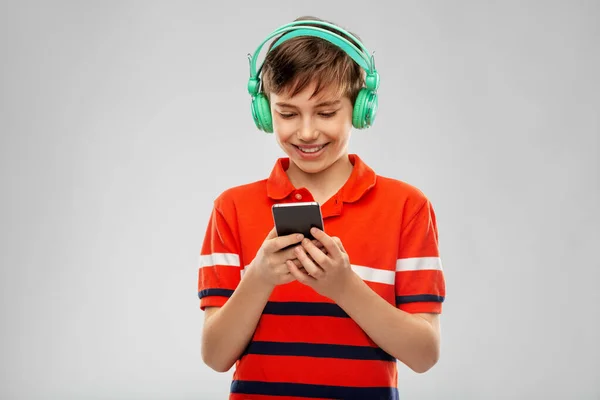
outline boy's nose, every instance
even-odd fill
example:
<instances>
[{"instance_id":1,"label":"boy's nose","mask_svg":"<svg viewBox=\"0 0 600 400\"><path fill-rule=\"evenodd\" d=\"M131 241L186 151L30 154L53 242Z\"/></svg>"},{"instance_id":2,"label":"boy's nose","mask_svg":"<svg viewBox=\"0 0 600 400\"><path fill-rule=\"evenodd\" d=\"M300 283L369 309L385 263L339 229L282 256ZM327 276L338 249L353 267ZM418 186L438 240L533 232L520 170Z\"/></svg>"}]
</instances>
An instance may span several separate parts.
<instances>
[{"instance_id":1,"label":"boy's nose","mask_svg":"<svg viewBox=\"0 0 600 400\"><path fill-rule=\"evenodd\" d=\"M309 142L313 141L318 138L319 134L319 131L311 124L305 124L298 130L297 134L297 138L305 142Z\"/></svg>"}]
</instances>

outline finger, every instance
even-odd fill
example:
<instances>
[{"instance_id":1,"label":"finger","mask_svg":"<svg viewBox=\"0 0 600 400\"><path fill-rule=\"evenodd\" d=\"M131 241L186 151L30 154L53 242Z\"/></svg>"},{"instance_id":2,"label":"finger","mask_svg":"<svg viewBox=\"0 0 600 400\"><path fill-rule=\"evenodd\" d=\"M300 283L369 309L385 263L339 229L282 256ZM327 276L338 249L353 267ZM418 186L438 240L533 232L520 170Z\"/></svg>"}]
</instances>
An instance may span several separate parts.
<instances>
[{"instance_id":1,"label":"finger","mask_svg":"<svg viewBox=\"0 0 600 400\"><path fill-rule=\"evenodd\" d=\"M268 234L265 240L273 239L277 237L278 236L277 234L276 227L273 227L271 231Z\"/></svg>"},{"instance_id":2,"label":"finger","mask_svg":"<svg viewBox=\"0 0 600 400\"><path fill-rule=\"evenodd\" d=\"M304 267L300 261L296 258L290 260L286 260L286 268L287 266L287 261L289 261L295 264L298 269L303 272L305 272L307 273Z\"/></svg>"},{"instance_id":3,"label":"finger","mask_svg":"<svg viewBox=\"0 0 600 400\"><path fill-rule=\"evenodd\" d=\"M282 264L276 266L273 270L273 273L277 276L278 284L285 284L296 280L289 270L288 266L284 263L280 263Z\"/></svg>"},{"instance_id":4,"label":"finger","mask_svg":"<svg viewBox=\"0 0 600 400\"><path fill-rule=\"evenodd\" d=\"M278 276L281 277L285 276L290 274L289 269L288 269L286 264L285 263L281 263L283 264L278 265L273 268L273 273Z\"/></svg>"},{"instance_id":5,"label":"finger","mask_svg":"<svg viewBox=\"0 0 600 400\"><path fill-rule=\"evenodd\" d=\"M323 276L324 270L313 261L309 257L305 250L302 246L298 246L296 249L297 258L302 264L310 276L318 279Z\"/></svg>"},{"instance_id":6,"label":"finger","mask_svg":"<svg viewBox=\"0 0 600 400\"><path fill-rule=\"evenodd\" d=\"M304 269L304 267L300 261L296 258L289 260L290 261L294 263L299 269Z\"/></svg>"},{"instance_id":7,"label":"finger","mask_svg":"<svg viewBox=\"0 0 600 400\"><path fill-rule=\"evenodd\" d=\"M281 275L279 279L279 284L281 285L289 283L295 281L296 279L292 273L288 271L288 273L284 275Z\"/></svg>"},{"instance_id":8,"label":"finger","mask_svg":"<svg viewBox=\"0 0 600 400\"><path fill-rule=\"evenodd\" d=\"M332 257L337 258L341 257L342 252L335 241L328 235L323 231L315 227L311 228L311 234L318 240L322 243L327 251Z\"/></svg>"},{"instance_id":9,"label":"finger","mask_svg":"<svg viewBox=\"0 0 600 400\"><path fill-rule=\"evenodd\" d=\"M306 239L302 241L302 245L304 249L308 254L316 263L320 267L325 270L331 265L331 261L328 256L323 253L323 251L316 246L310 241Z\"/></svg>"},{"instance_id":10,"label":"finger","mask_svg":"<svg viewBox=\"0 0 600 400\"><path fill-rule=\"evenodd\" d=\"M304 284L309 285L313 282L314 282L314 278L308 275L305 271L301 271L296 265L296 264L291 261L287 261L286 264L287 265L291 275L298 281Z\"/></svg>"},{"instance_id":11,"label":"finger","mask_svg":"<svg viewBox=\"0 0 600 400\"><path fill-rule=\"evenodd\" d=\"M296 258L295 247L299 246L300 244L296 245L293 245L293 246L289 248L285 248L282 250L280 252L277 256L280 257L281 263L283 263L288 260L292 260Z\"/></svg>"},{"instance_id":12,"label":"finger","mask_svg":"<svg viewBox=\"0 0 600 400\"><path fill-rule=\"evenodd\" d=\"M311 243L315 244L316 247L320 249L326 254L327 254L327 251L322 243L315 239L311 241L313 242Z\"/></svg>"},{"instance_id":13,"label":"finger","mask_svg":"<svg viewBox=\"0 0 600 400\"><path fill-rule=\"evenodd\" d=\"M342 243L340 238L338 237L331 237L338 246L342 252L347 253Z\"/></svg>"},{"instance_id":14,"label":"finger","mask_svg":"<svg viewBox=\"0 0 600 400\"><path fill-rule=\"evenodd\" d=\"M290 235L275 237L277 238L270 239L267 245L268 250L272 252L276 252L284 248L301 242L304 237L302 234L290 234Z\"/></svg>"},{"instance_id":15,"label":"finger","mask_svg":"<svg viewBox=\"0 0 600 400\"><path fill-rule=\"evenodd\" d=\"M282 249L278 255L277 256L281 263L283 263L287 260L292 260L296 258L295 247L297 246L293 246L291 247ZM311 241L316 244L314 245L319 248L323 253L327 254L327 252L324 247L323 244L316 240Z\"/></svg>"},{"instance_id":16,"label":"finger","mask_svg":"<svg viewBox=\"0 0 600 400\"><path fill-rule=\"evenodd\" d=\"M300 262L299 260L296 260L294 263L298 269L300 271L304 274L309 275L305 268L304 267Z\"/></svg>"},{"instance_id":17,"label":"finger","mask_svg":"<svg viewBox=\"0 0 600 400\"><path fill-rule=\"evenodd\" d=\"M299 270L304 271L305 271L305 269L301 262L296 258L292 259L287 259L283 260L277 265L273 268L273 273L281 278L282 276L286 275L290 275L290 272L287 266L286 262L289 261L293 262L298 268Z\"/></svg>"},{"instance_id":18,"label":"finger","mask_svg":"<svg viewBox=\"0 0 600 400\"><path fill-rule=\"evenodd\" d=\"M297 260L297 256L295 251L295 247L298 247L296 246L291 246L293 247L285 248L279 252L277 255L277 260L282 263L285 263L285 261L290 260ZM326 250L325 250L323 245L319 242L315 240L311 241L318 244L316 246L325 254L327 254ZM302 264L298 262L297 265L302 268ZM301 242L300 244L298 246L301 246Z\"/></svg>"}]
</instances>

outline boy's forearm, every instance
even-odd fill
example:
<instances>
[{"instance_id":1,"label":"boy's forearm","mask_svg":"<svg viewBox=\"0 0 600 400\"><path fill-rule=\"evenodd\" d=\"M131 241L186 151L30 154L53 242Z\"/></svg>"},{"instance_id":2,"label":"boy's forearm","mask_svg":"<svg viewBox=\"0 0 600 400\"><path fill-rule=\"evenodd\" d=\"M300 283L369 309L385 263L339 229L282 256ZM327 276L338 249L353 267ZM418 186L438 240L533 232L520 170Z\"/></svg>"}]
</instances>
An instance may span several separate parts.
<instances>
[{"instance_id":1,"label":"boy's forearm","mask_svg":"<svg viewBox=\"0 0 600 400\"><path fill-rule=\"evenodd\" d=\"M348 289L339 299L335 299L338 304L367 334L378 346L416 372L424 372L431 368L437 361L439 357L439 337L429 322L424 319L398 309L389 303L368 287L360 277L356 276Z\"/></svg>"},{"instance_id":2,"label":"boy's forearm","mask_svg":"<svg viewBox=\"0 0 600 400\"><path fill-rule=\"evenodd\" d=\"M255 330L262 313L272 291L273 287L259 281L249 268L233 294L224 305L205 321L202 337L202 357L205 363L216 371L227 372L240 356L249 342Z\"/></svg>"}]
</instances>

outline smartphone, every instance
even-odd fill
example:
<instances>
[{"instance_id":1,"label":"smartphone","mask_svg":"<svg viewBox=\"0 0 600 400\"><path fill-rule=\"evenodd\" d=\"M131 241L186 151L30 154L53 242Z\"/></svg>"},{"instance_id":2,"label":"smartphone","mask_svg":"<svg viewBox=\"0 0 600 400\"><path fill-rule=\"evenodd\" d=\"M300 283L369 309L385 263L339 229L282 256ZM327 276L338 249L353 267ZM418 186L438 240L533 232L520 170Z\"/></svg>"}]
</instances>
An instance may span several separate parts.
<instances>
[{"instance_id":1,"label":"smartphone","mask_svg":"<svg viewBox=\"0 0 600 400\"><path fill-rule=\"evenodd\" d=\"M310 231L313 226L323 231L323 221L320 206L318 202L301 202L299 203L289 203L273 204L272 211L274 222L278 236L283 236L296 233L300 233L312 241L314 238Z\"/></svg>"}]
</instances>

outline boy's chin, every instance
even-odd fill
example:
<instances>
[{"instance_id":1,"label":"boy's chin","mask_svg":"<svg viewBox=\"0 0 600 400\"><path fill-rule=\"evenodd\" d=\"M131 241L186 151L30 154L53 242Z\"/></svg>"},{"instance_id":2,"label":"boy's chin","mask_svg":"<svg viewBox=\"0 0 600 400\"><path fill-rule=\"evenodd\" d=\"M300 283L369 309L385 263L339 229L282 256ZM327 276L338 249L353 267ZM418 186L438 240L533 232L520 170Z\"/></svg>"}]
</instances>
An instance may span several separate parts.
<instances>
[{"instance_id":1,"label":"boy's chin","mask_svg":"<svg viewBox=\"0 0 600 400\"><path fill-rule=\"evenodd\" d=\"M304 173L309 174L317 174L322 172L326 170L330 167L332 163L331 163L326 160L321 160L309 161L296 158L291 158L291 161L295 164L298 169Z\"/></svg>"}]
</instances>

